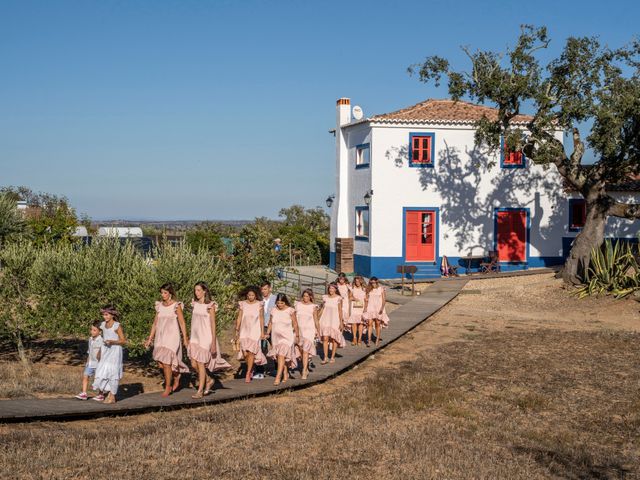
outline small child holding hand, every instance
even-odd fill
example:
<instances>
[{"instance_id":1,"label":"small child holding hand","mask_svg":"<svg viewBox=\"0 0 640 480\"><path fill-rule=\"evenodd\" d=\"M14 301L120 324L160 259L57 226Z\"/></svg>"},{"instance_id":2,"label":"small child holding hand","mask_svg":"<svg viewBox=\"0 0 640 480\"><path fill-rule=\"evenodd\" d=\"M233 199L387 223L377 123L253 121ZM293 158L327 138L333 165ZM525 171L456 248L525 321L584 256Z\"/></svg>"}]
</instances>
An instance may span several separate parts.
<instances>
[{"instance_id":1,"label":"small child holding hand","mask_svg":"<svg viewBox=\"0 0 640 480\"><path fill-rule=\"evenodd\" d=\"M104 343L100 327L101 322L98 320L92 323L90 330L90 336L88 342L88 358L84 369L82 383L82 392L74 397L80 400L88 400L87 391L89 382L89 378L95 376L96 369L99 363L101 352L101 348Z\"/></svg>"}]
</instances>

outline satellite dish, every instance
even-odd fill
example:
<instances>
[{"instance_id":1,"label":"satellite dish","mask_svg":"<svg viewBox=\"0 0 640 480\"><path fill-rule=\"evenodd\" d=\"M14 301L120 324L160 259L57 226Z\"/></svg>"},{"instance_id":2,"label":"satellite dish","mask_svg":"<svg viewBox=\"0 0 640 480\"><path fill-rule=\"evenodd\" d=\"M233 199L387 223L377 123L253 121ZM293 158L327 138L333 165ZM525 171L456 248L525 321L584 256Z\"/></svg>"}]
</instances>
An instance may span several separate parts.
<instances>
[{"instance_id":1,"label":"satellite dish","mask_svg":"<svg viewBox=\"0 0 640 480\"><path fill-rule=\"evenodd\" d=\"M357 120L361 120L363 117L363 111L361 107L356 105L356 106L353 107L352 112L352 116Z\"/></svg>"}]
</instances>

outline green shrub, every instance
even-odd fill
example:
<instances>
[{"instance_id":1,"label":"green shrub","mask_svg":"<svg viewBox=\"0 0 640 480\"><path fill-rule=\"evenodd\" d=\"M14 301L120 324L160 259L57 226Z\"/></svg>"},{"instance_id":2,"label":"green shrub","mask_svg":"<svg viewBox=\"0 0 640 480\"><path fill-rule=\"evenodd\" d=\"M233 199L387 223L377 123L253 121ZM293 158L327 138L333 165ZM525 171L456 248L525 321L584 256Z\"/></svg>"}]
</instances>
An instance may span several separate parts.
<instances>
[{"instance_id":1,"label":"green shrub","mask_svg":"<svg viewBox=\"0 0 640 480\"><path fill-rule=\"evenodd\" d=\"M581 298L591 295L610 294L618 298L624 297L640 289L640 268L637 257L638 249L627 242L621 241L612 241L607 239L601 248L592 250L590 265L586 273L586 284L577 290L577 295Z\"/></svg>"}]
</instances>

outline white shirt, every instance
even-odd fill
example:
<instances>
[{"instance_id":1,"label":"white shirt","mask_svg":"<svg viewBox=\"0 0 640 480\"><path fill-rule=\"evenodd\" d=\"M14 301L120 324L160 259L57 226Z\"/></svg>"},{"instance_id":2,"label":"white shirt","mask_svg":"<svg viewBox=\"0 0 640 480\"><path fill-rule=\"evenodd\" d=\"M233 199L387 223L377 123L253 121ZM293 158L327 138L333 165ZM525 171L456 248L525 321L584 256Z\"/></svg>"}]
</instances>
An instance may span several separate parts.
<instances>
[{"instance_id":1,"label":"white shirt","mask_svg":"<svg viewBox=\"0 0 640 480\"><path fill-rule=\"evenodd\" d=\"M88 352L87 352L89 356L87 362L87 367L93 368L97 368L99 362L98 358L98 354L104 342L102 335L97 335L99 336L89 338L88 347Z\"/></svg>"},{"instance_id":2,"label":"white shirt","mask_svg":"<svg viewBox=\"0 0 640 480\"><path fill-rule=\"evenodd\" d=\"M271 309L275 306L275 301L276 297L277 296L272 293L269 297L263 297L264 307L264 325L267 327L270 319L270 313Z\"/></svg>"}]
</instances>

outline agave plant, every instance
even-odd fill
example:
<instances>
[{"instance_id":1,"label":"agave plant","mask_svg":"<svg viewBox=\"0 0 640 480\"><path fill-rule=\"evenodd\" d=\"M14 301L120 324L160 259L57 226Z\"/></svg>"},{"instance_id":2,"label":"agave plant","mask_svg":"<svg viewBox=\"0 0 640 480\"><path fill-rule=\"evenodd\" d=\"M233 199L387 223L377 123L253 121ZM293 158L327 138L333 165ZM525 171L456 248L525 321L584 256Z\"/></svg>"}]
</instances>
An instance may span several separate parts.
<instances>
[{"instance_id":1,"label":"agave plant","mask_svg":"<svg viewBox=\"0 0 640 480\"><path fill-rule=\"evenodd\" d=\"M580 299L591 295L610 294L617 298L622 298L640 289L640 266L638 262L638 249L627 242L619 241L612 241L607 238L602 248L592 249L590 265L586 273L586 283L576 291Z\"/></svg>"}]
</instances>

